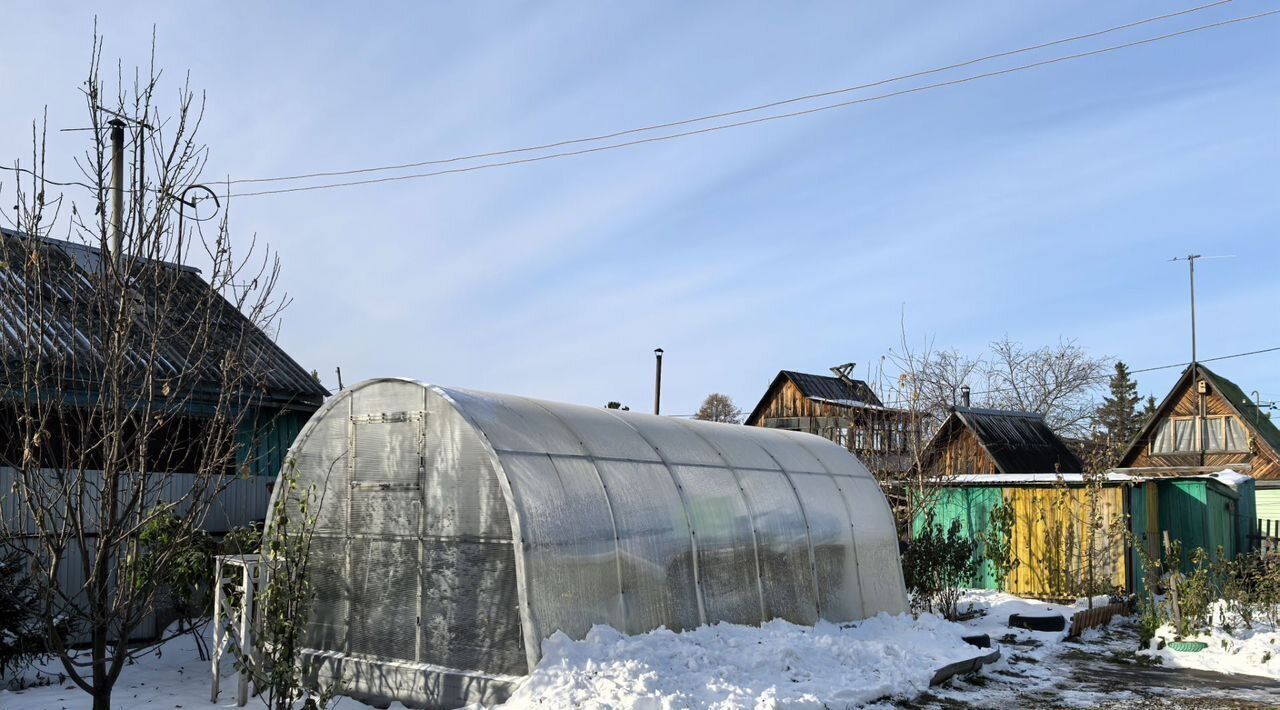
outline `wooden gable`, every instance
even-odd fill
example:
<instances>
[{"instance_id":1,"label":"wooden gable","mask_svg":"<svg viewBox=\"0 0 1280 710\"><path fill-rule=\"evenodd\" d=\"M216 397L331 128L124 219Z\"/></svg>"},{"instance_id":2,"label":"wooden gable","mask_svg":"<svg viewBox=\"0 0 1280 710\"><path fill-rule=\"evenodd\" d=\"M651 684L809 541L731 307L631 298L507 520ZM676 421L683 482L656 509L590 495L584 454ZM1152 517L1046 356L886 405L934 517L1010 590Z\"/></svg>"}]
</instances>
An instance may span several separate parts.
<instances>
[{"instance_id":1,"label":"wooden gable","mask_svg":"<svg viewBox=\"0 0 1280 710\"><path fill-rule=\"evenodd\" d=\"M940 477L971 474L993 474L1000 473L997 463L972 431L962 423L956 414L952 413L928 445L922 457L923 467L929 474Z\"/></svg>"},{"instance_id":2,"label":"wooden gable","mask_svg":"<svg viewBox=\"0 0 1280 710\"><path fill-rule=\"evenodd\" d=\"M745 423L749 425L764 426L764 420L779 418L808 417L834 417L849 416L848 408L834 404L815 401L805 396L790 379L780 376L766 393L765 399L753 412Z\"/></svg>"},{"instance_id":3,"label":"wooden gable","mask_svg":"<svg viewBox=\"0 0 1280 710\"><path fill-rule=\"evenodd\" d=\"M1245 401L1237 386L1200 365L1185 371L1151 419L1147 421L1122 458L1119 466L1125 468L1145 468L1226 467L1232 464L1249 464L1249 475L1260 480L1280 480L1280 455L1265 436L1260 435L1257 408ZM1153 445L1166 423L1177 421L1187 422L1195 437L1202 437L1204 433L1196 426L1197 418L1205 418L1211 423L1227 416L1239 422L1248 439L1234 451L1200 450L1199 438L1191 451L1161 451ZM1234 402L1228 394L1237 395L1242 401Z\"/></svg>"}]
</instances>

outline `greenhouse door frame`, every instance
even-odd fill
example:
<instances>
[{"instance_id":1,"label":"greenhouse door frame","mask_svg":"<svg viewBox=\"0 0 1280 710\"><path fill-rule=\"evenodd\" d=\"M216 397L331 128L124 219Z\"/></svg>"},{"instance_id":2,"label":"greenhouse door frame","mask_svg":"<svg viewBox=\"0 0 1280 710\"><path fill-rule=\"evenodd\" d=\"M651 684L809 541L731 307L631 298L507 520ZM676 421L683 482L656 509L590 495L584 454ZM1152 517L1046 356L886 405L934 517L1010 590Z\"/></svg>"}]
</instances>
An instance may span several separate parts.
<instances>
[{"instance_id":1,"label":"greenhouse door frame","mask_svg":"<svg viewBox=\"0 0 1280 710\"><path fill-rule=\"evenodd\" d=\"M353 556L353 543L357 538L373 542L384 542L413 540L415 551L415 601L414 662L421 663L424 656L423 637L424 562L423 557L425 519L424 483L426 472L426 421L428 415L425 409L408 411L373 413L361 416L349 414L348 450L349 493L347 497L346 524L346 572L354 597L355 567ZM412 508L417 525L411 537L389 537L386 533L354 532L352 522L356 492L377 493L417 492L412 499ZM382 457L382 467L372 466L366 460L363 475L360 460L360 433L361 428L406 423L413 425L412 435L415 451L412 481L405 480L402 467L393 467L393 461L388 457ZM347 599L347 632L344 646L346 654L352 654L354 599ZM374 445L374 455L384 454ZM388 468L397 476L388 476Z\"/></svg>"}]
</instances>

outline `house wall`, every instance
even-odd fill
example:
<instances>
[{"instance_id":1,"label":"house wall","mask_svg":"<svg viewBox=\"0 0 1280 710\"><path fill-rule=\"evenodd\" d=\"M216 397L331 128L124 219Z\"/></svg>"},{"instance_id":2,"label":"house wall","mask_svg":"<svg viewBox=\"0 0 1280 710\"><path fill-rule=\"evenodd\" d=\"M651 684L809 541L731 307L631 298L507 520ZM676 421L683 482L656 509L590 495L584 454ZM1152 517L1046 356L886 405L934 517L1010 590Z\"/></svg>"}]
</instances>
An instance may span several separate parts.
<instances>
[{"instance_id":1,"label":"house wall","mask_svg":"<svg viewBox=\"0 0 1280 710\"><path fill-rule=\"evenodd\" d=\"M855 408L815 401L804 396L791 380L784 380L757 418L750 423L756 426L781 428L819 435L854 453L871 471L908 471L912 463L906 449L912 438L910 426L911 417L905 412Z\"/></svg>"},{"instance_id":2,"label":"house wall","mask_svg":"<svg viewBox=\"0 0 1280 710\"><path fill-rule=\"evenodd\" d=\"M203 528L217 536L235 528L261 522L265 519L274 479L251 478L231 480L209 509ZM58 570L58 585L73 599L83 599L84 573L77 547L74 543L68 547L66 555ZM0 497L0 514L8 523L10 530L26 530L28 534L35 534L36 528L16 497L8 495ZM168 474L167 486L156 493L157 502L179 502L197 481L194 474ZM153 639L162 629L157 626L155 615L150 615L134 632L134 639ZM16 473L12 468L0 467L0 490L11 491ZM87 485L92 486L101 479L101 471L86 471L84 477ZM95 535L96 531L92 527L86 531L89 536ZM46 475L53 476L57 473L49 471ZM88 640L85 636L76 641Z\"/></svg>"},{"instance_id":3,"label":"house wall","mask_svg":"<svg viewBox=\"0 0 1280 710\"><path fill-rule=\"evenodd\" d=\"M757 426L764 426L764 420L771 418L796 417L832 417L847 416L848 408L836 406L828 403L816 402L803 396L797 387L789 380L784 380L782 386L778 388L768 406L762 413L758 421L754 422Z\"/></svg>"},{"instance_id":4,"label":"house wall","mask_svg":"<svg viewBox=\"0 0 1280 710\"><path fill-rule=\"evenodd\" d=\"M237 434L237 472L243 476L266 476L274 479L280 472L289 449L310 416L309 412L269 409L257 409L253 415L245 417Z\"/></svg>"},{"instance_id":5,"label":"house wall","mask_svg":"<svg viewBox=\"0 0 1280 710\"><path fill-rule=\"evenodd\" d=\"M1250 437L1251 451L1243 453L1205 453L1203 461L1199 452L1168 454L1151 454L1151 440L1159 429L1158 425L1151 428L1150 433L1141 439L1135 452L1131 452L1122 465L1136 468L1159 467L1209 466L1221 466L1225 468L1228 464L1251 464L1250 475L1259 480L1280 479L1280 462L1264 443L1257 440L1247 420L1241 420ZM1196 392L1195 382L1191 381L1182 387L1172 409L1161 418L1196 416L1200 414L1200 395ZM1204 397L1204 416L1235 415L1231 407L1213 387Z\"/></svg>"},{"instance_id":6,"label":"house wall","mask_svg":"<svg viewBox=\"0 0 1280 710\"><path fill-rule=\"evenodd\" d=\"M966 474L991 474L1000 473L994 460L979 443L975 435L968 428L960 427L960 431L937 449L926 466L930 473L943 477Z\"/></svg>"},{"instance_id":7,"label":"house wall","mask_svg":"<svg viewBox=\"0 0 1280 710\"><path fill-rule=\"evenodd\" d=\"M1257 489L1256 496L1257 510L1256 517L1261 520L1271 520L1273 529L1280 529L1280 488Z\"/></svg>"}]
</instances>

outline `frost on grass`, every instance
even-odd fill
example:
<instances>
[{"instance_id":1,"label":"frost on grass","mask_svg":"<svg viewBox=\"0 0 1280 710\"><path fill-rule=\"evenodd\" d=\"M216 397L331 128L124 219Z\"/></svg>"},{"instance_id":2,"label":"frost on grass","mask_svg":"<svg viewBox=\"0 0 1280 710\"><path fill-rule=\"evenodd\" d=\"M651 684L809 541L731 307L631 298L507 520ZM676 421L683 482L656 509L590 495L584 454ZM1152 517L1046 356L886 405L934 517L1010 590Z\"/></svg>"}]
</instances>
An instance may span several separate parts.
<instances>
[{"instance_id":1,"label":"frost on grass","mask_svg":"<svg viewBox=\"0 0 1280 710\"><path fill-rule=\"evenodd\" d=\"M886 697L910 698L926 690L936 669L981 653L962 641L964 627L927 614L913 620L909 615L881 615L846 628L821 621L816 627L800 626L776 619L757 628L723 623L679 633L663 629L628 637L607 626L595 626L583 641L574 641L559 632L543 642L543 661L504 707L603 707L662 708L839 707L864 704Z\"/></svg>"}]
</instances>

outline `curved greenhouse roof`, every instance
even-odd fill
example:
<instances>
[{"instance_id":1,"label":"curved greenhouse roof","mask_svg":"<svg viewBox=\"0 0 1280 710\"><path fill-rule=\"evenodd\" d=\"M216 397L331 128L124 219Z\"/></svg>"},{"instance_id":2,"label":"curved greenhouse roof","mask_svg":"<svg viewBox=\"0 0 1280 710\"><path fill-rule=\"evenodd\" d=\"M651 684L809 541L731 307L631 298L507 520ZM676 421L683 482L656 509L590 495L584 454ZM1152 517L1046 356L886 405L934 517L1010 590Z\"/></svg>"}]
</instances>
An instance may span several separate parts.
<instances>
[{"instance_id":1,"label":"curved greenhouse roof","mask_svg":"<svg viewBox=\"0 0 1280 710\"><path fill-rule=\"evenodd\" d=\"M302 488L315 484L320 498L309 566L317 593L307 633L308 654L322 661L320 675L340 679L345 693L359 697L445 707L502 699L539 660L541 640L558 630L579 639L596 623L637 634L662 626L677 630L723 621L752 625L777 617L801 624L848 621L907 608L894 524L878 484L855 457L824 438L770 429L693 421L435 386L398 378L359 383L331 399L306 426L289 454Z\"/></svg>"}]
</instances>

